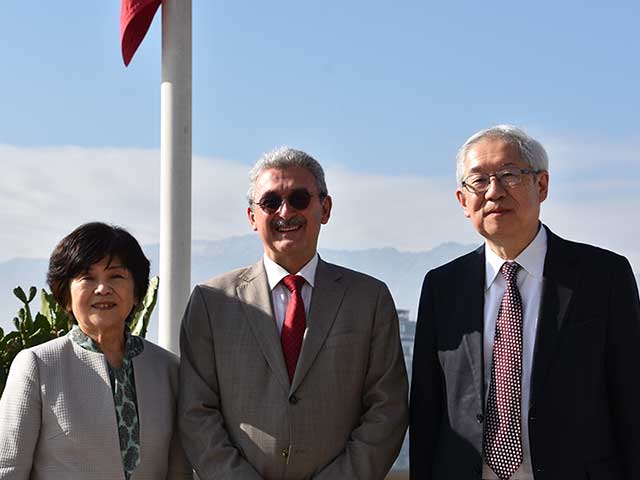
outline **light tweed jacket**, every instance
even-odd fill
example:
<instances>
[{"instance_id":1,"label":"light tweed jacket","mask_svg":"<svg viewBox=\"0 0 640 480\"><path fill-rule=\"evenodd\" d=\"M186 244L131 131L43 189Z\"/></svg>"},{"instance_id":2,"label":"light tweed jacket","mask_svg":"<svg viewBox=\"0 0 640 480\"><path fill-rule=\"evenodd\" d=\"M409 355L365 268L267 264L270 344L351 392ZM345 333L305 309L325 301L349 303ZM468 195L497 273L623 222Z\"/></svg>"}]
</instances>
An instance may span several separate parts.
<instances>
[{"instance_id":1,"label":"light tweed jacket","mask_svg":"<svg viewBox=\"0 0 640 480\"><path fill-rule=\"evenodd\" d=\"M114 404L106 360L103 355L82 349L66 336L21 352L14 360L0 404L0 479L67 480L124 480ZM191 471L175 433L178 359L172 354L145 340L144 351L133 360L140 424L141 462L132 475L132 480L191 479Z\"/></svg>"},{"instance_id":2,"label":"light tweed jacket","mask_svg":"<svg viewBox=\"0 0 640 480\"><path fill-rule=\"evenodd\" d=\"M219 277L195 288L182 324L179 415L179 424L185 450L202 480L228 479L239 480L293 480L313 478L317 480L380 480L385 477L400 449L407 426L407 380L399 334L397 314L389 291L383 283L368 276L321 261L318 265L303 344L293 380L289 380L282 353L278 329L272 313L271 297L263 262Z\"/></svg>"}]
</instances>

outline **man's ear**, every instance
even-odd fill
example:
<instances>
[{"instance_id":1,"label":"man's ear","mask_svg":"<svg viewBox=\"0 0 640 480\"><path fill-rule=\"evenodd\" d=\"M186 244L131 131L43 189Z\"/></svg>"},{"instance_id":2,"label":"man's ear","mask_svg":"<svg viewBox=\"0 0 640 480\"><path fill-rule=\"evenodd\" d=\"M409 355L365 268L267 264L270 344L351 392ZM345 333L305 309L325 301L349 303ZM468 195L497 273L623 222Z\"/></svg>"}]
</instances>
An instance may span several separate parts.
<instances>
[{"instance_id":1,"label":"man's ear","mask_svg":"<svg viewBox=\"0 0 640 480\"><path fill-rule=\"evenodd\" d=\"M249 221L253 230L253 231L257 231L257 227L255 219L255 214L252 208L250 206L248 207L247 208L247 213Z\"/></svg>"},{"instance_id":2,"label":"man's ear","mask_svg":"<svg viewBox=\"0 0 640 480\"><path fill-rule=\"evenodd\" d=\"M322 212L321 223L325 225L328 221L330 217L332 206L332 200L331 196L327 195L327 196L323 198L322 204L323 214Z\"/></svg>"},{"instance_id":3,"label":"man's ear","mask_svg":"<svg viewBox=\"0 0 640 480\"><path fill-rule=\"evenodd\" d=\"M540 204L546 199L548 195L549 179L549 175L548 171L542 171L536 175L537 179L536 180L536 185L538 192L538 196Z\"/></svg>"},{"instance_id":4,"label":"man's ear","mask_svg":"<svg viewBox=\"0 0 640 480\"><path fill-rule=\"evenodd\" d=\"M467 200L466 192L461 189L462 188L457 188L455 193L457 199L463 210L465 217L469 218L470 216L470 212L468 211Z\"/></svg>"}]
</instances>

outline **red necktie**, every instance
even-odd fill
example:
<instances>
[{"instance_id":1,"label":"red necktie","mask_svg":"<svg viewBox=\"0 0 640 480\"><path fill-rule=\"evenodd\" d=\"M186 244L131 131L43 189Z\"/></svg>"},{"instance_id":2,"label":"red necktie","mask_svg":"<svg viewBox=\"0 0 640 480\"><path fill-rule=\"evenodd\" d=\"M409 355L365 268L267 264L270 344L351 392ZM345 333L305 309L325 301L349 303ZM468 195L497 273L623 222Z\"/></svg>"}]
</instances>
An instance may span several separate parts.
<instances>
[{"instance_id":1,"label":"red necktie","mask_svg":"<svg viewBox=\"0 0 640 480\"><path fill-rule=\"evenodd\" d=\"M514 262L505 262L500 270L508 283L498 313L493 348L490 388L487 403L486 420L484 434L484 454L487 464L501 480L507 480L518 470L523 458L521 439L521 389L522 367L522 332L523 318L521 297L516 282L519 265Z\"/></svg>"},{"instance_id":2,"label":"red necktie","mask_svg":"<svg viewBox=\"0 0 640 480\"><path fill-rule=\"evenodd\" d=\"M286 312L284 322L281 333L281 341L282 349L290 380L294 379L293 378L296 366L301 349L303 337L306 325L304 304L302 297L302 290L305 280L302 276L293 275L289 275L283 278L282 283L288 288L291 293Z\"/></svg>"}]
</instances>

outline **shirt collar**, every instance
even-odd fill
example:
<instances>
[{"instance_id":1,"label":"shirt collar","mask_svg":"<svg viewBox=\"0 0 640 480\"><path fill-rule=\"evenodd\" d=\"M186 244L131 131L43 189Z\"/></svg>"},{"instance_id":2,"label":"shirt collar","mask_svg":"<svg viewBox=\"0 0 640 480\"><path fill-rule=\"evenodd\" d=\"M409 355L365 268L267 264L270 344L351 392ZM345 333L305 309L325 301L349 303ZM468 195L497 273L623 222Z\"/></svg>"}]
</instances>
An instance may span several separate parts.
<instances>
[{"instance_id":1,"label":"shirt collar","mask_svg":"<svg viewBox=\"0 0 640 480\"><path fill-rule=\"evenodd\" d=\"M269 285L271 292L279 284L284 277L290 274L288 271L268 257L265 252L263 256L263 260L268 280ZM317 251L310 261L302 267L300 271L295 274L302 276L309 285L313 288L319 257Z\"/></svg>"},{"instance_id":2,"label":"shirt collar","mask_svg":"<svg viewBox=\"0 0 640 480\"><path fill-rule=\"evenodd\" d=\"M544 267L544 262L547 250L547 235L545 227L541 225L538 231L532 242L514 259L529 275L542 280ZM485 282L485 288L489 289L497 276L505 260L498 256L485 242L485 269L486 273Z\"/></svg>"}]
</instances>

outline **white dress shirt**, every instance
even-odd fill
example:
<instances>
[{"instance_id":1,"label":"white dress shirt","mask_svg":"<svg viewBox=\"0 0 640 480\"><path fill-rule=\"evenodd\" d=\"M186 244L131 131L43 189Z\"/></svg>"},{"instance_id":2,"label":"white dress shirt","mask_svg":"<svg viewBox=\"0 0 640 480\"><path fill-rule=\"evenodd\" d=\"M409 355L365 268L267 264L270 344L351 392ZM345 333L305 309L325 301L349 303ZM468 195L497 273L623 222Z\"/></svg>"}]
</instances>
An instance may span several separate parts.
<instances>
[{"instance_id":1,"label":"white dress shirt","mask_svg":"<svg viewBox=\"0 0 640 480\"><path fill-rule=\"evenodd\" d=\"M271 291L274 314L278 329L281 332L285 317L287 307L291 293L288 289L281 281L284 277L290 274L287 270L272 260L265 254L263 258L265 269L267 274L268 282ZM302 297L304 305L306 318L308 318L313 286L314 286L315 276L319 258L317 252L307 264L306 263L296 275L304 276L305 282L302 289Z\"/></svg>"},{"instance_id":2,"label":"white dress shirt","mask_svg":"<svg viewBox=\"0 0 640 480\"><path fill-rule=\"evenodd\" d=\"M544 262L547 250L547 236L545 228L540 226L538 233L532 242L514 259L522 268L518 271L517 284L522 299L523 313L523 345L521 399L521 428L523 455L523 463L510 480L533 480L528 427L528 416L530 396L530 384L534 349L542 292ZM505 261L490 249L489 245L485 244L486 269L484 307L484 361L485 405L489 391L492 361L493 344L498 312L506 287L506 281L500 270ZM499 479L487 464L483 462L483 479L492 480Z\"/></svg>"}]
</instances>

